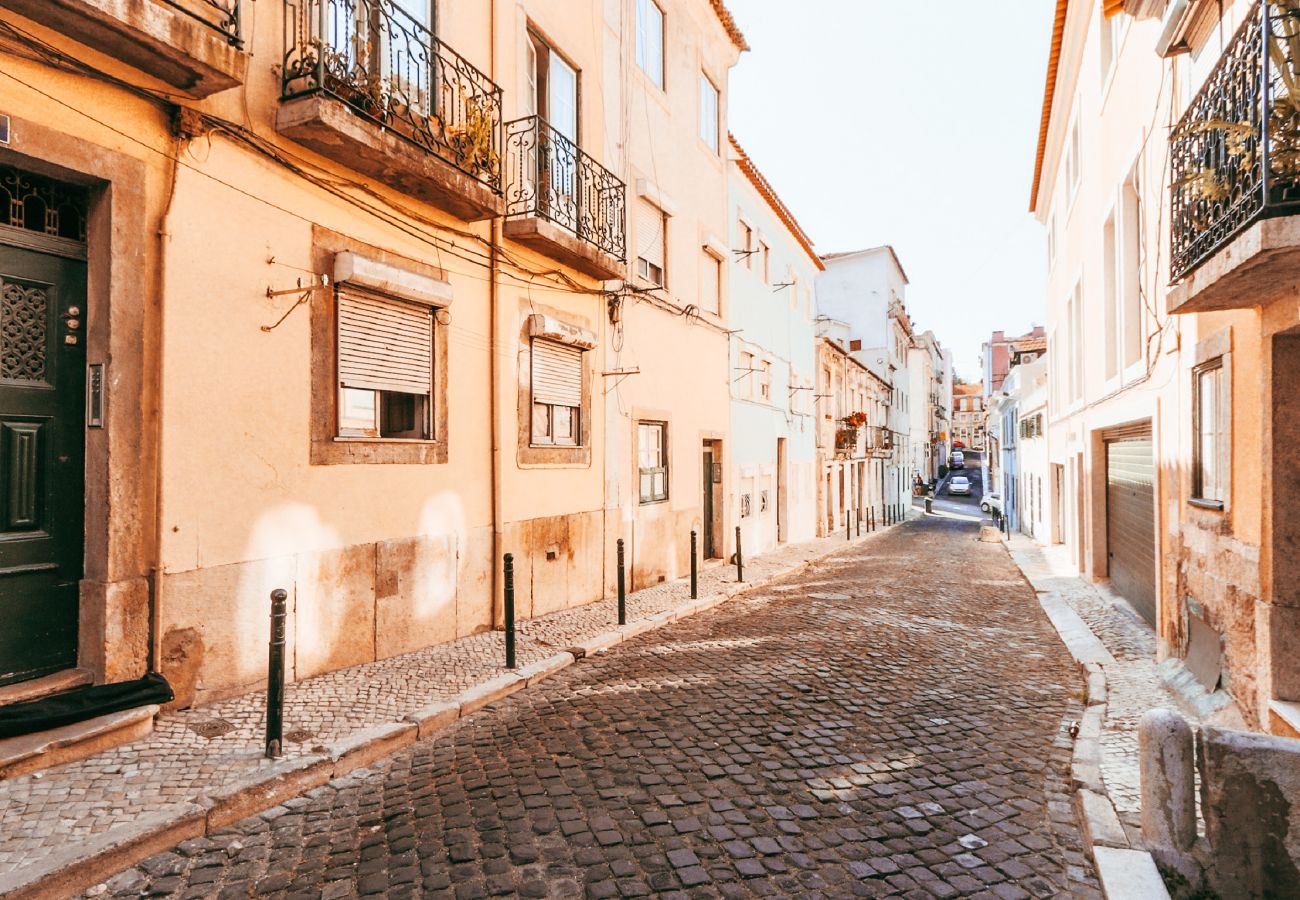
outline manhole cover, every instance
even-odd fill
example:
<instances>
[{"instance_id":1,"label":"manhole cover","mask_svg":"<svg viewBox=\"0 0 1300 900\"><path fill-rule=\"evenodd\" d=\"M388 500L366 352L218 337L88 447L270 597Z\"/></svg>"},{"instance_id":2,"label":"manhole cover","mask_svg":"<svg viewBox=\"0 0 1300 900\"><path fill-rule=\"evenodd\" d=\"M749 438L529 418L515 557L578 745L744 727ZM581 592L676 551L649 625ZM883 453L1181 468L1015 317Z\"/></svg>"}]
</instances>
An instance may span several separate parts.
<instances>
[{"instance_id":1,"label":"manhole cover","mask_svg":"<svg viewBox=\"0 0 1300 900\"><path fill-rule=\"evenodd\" d=\"M314 732L306 729L295 729L284 733L284 739L296 743L304 743L314 737Z\"/></svg>"},{"instance_id":2,"label":"manhole cover","mask_svg":"<svg viewBox=\"0 0 1300 900\"><path fill-rule=\"evenodd\" d=\"M211 719L205 721L189 724L190 730L207 739L212 739L229 733L235 729L234 724L222 719Z\"/></svg>"}]
</instances>

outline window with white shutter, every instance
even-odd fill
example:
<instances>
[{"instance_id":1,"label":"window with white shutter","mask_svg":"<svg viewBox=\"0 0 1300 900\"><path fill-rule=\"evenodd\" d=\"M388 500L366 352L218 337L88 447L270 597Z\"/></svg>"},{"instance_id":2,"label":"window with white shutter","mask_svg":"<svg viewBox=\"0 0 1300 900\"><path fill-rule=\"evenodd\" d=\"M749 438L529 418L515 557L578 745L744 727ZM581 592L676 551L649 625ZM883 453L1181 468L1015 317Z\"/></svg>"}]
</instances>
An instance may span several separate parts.
<instances>
[{"instance_id":1,"label":"window with white shutter","mask_svg":"<svg viewBox=\"0 0 1300 900\"><path fill-rule=\"evenodd\" d=\"M699 302L700 307L708 312L721 313L721 299L722 261L712 253L706 250L702 253L700 262L701 270Z\"/></svg>"},{"instance_id":2,"label":"window with white shutter","mask_svg":"<svg viewBox=\"0 0 1300 900\"><path fill-rule=\"evenodd\" d=\"M665 249L666 217L662 210L648 202L641 200L638 204L637 221L638 248L637 261L637 273L643 280L658 286L665 286L666 253Z\"/></svg>"},{"instance_id":3,"label":"window with white shutter","mask_svg":"<svg viewBox=\"0 0 1300 900\"><path fill-rule=\"evenodd\" d=\"M651 422L643 421L638 423L638 449L639 495L640 503L645 504L664 501L668 498L668 465L666 432L667 426L665 422Z\"/></svg>"},{"instance_id":4,"label":"window with white shutter","mask_svg":"<svg viewBox=\"0 0 1300 900\"><path fill-rule=\"evenodd\" d=\"M532 424L532 444L576 446L581 445L581 414L583 399L583 349L546 339L535 338L531 342Z\"/></svg>"},{"instance_id":5,"label":"window with white shutter","mask_svg":"<svg viewBox=\"0 0 1300 900\"><path fill-rule=\"evenodd\" d=\"M427 305L411 303L350 289L337 292L337 367L339 396L338 435L345 437L370 437L432 440L432 398L434 374L434 309Z\"/></svg>"}]
</instances>

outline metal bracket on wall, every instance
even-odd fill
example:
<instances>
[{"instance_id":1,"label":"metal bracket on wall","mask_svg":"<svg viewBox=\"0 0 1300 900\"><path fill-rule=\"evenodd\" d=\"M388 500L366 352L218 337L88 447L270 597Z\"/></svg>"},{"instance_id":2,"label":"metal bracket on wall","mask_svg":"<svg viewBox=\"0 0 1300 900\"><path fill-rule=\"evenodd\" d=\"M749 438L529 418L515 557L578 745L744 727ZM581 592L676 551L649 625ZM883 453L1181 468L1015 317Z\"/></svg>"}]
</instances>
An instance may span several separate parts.
<instances>
[{"instance_id":1,"label":"metal bracket on wall","mask_svg":"<svg viewBox=\"0 0 1300 900\"><path fill-rule=\"evenodd\" d=\"M280 296L295 294L299 295L297 300L274 324L260 326L260 330L265 333L270 333L281 325L294 310L308 302L313 291L322 288L328 287L330 282L329 276L324 274L317 274L312 277L320 280L318 284L311 284L304 286L302 277L297 279L297 284L295 288L276 290L268 285L265 296L270 299Z\"/></svg>"},{"instance_id":2,"label":"metal bracket on wall","mask_svg":"<svg viewBox=\"0 0 1300 900\"><path fill-rule=\"evenodd\" d=\"M636 374L640 374L640 369L637 367L629 369L620 369L602 372L601 376L605 378L614 377L618 379L612 386L616 388L625 378Z\"/></svg>"}]
</instances>

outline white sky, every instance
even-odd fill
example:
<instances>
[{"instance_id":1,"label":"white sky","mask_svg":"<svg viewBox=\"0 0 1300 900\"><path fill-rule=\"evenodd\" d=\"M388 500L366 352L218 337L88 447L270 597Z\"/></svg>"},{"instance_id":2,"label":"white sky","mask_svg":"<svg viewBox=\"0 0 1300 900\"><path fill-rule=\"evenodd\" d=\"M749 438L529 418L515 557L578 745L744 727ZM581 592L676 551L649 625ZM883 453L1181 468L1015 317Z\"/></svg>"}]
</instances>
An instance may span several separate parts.
<instances>
[{"instance_id":1,"label":"white sky","mask_svg":"<svg viewBox=\"0 0 1300 900\"><path fill-rule=\"evenodd\" d=\"M729 127L823 253L892 243L909 277L907 304L919 332L929 329L953 352L957 374L971 382L980 379L979 345L997 328L1014 335L1045 319L1045 235L1027 210L1054 4L1043 0L927 3L910 0L726 0L750 46L730 76Z\"/></svg>"}]
</instances>

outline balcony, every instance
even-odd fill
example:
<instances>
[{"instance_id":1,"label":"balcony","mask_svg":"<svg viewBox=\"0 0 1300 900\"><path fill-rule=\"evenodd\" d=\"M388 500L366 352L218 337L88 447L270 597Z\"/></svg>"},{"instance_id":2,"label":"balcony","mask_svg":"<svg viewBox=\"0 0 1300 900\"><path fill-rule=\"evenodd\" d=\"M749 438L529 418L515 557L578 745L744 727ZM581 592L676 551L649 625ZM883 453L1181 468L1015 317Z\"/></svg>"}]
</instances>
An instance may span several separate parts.
<instances>
[{"instance_id":1,"label":"balcony","mask_svg":"<svg viewBox=\"0 0 1300 900\"><path fill-rule=\"evenodd\" d=\"M537 115L507 123L507 177L505 234L592 277L602 279L625 278L625 183Z\"/></svg>"},{"instance_id":2,"label":"balcony","mask_svg":"<svg viewBox=\"0 0 1300 900\"><path fill-rule=\"evenodd\" d=\"M394 0L285 0L285 36L281 105L277 115L277 131L322 155L469 222L501 214L501 89L471 63L451 49Z\"/></svg>"},{"instance_id":3,"label":"balcony","mask_svg":"<svg viewBox=\"0 0 1300 900\"><path fill-rule=\"evenodd\" d=\"M191 98L203 98L244 83L247 61L241 34L241 0L13 0L0 0L1 5L155 78Z\"/></svg>"},{"instance_id":4,"label":"balcony","mask_svg":"<svg viewBox=\"0 0 1300 900\"><path fill-rule=\"evenodd\" d=\"M1169 312L1182 313L1250 307L1271 300L1300 277L1300 173L1300 20L1289 2L1260 2L1241 26L1170 137L1171 179L1171 275L1174 282L1168 296Z\"/></svg>"}]
</instances>

